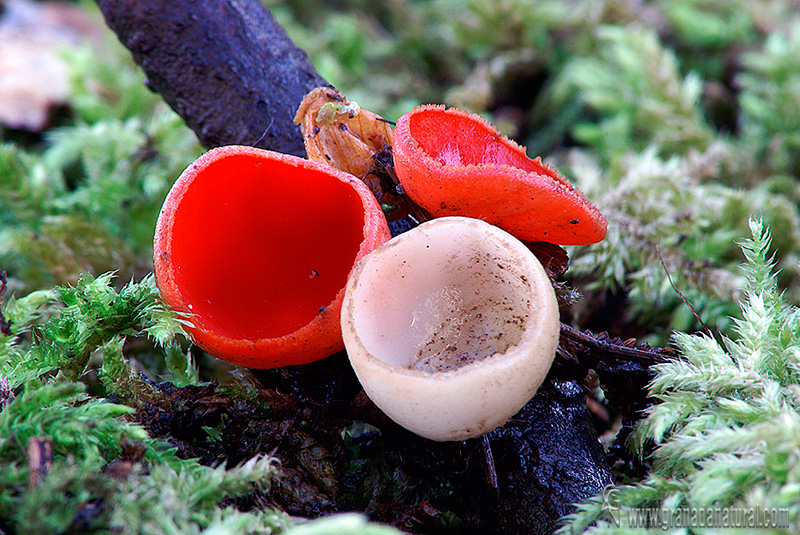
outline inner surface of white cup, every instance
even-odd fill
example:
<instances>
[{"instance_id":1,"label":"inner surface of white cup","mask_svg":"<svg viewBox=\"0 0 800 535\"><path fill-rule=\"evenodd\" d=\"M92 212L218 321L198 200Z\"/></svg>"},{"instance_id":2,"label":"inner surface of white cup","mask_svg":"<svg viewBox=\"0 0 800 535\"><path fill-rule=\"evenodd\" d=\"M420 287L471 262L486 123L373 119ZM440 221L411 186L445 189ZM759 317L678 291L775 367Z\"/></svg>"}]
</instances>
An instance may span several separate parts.
<instances>
[{"instance_id":1,"label":"inner surface of white cup","mask_svg":"<svg viewBox=\"0 0 800 535\"><path fill-rule=\"evenodd\" d=\"M370 354L390 365L429 372L449 371L503 353L519 342L528 323L535 320L531 315L532 288L523 268L515 263L507 244L496 236L485 234L485 225L429 225L412 240L400 240L381 251L381 261L365 264L353 297L362 308L354 321L362 343ZM367 296L380 295L380 300Z\"/></svg>"}]
</instances>

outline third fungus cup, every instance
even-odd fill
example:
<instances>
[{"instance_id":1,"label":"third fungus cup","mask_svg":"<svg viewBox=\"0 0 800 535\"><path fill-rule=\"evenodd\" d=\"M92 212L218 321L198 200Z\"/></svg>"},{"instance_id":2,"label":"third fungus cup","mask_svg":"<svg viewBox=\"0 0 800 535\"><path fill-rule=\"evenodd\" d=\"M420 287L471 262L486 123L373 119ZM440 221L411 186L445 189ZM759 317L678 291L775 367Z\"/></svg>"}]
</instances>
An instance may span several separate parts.
<instances>
[{"instance_id":1,"label":"third fungus cup","mask_svg":"<svg viewBox=\"0 0 800 535\"><path fill-rule=\"evenodd\" d=\"M393 136L394 167L398 178L408 196L434 216L465 216L478 218L498 226L522 240L541 241L561 245L585 245L601 241L606 235L607 221L593 204L572 184L537 158L529 159L524 148L499 133L495 127L480 117L457 109L429 105L419 107L399 117Z\"/></svg>"},{"instance_id":2,"label":"third fungus cup","mask_svg":"<svg viewBox=\"0 0 800 535\"><path fill-rule=\"evenodd\" d=\"M538 260L521 242L503 230L479 220L462 217L444 217L426 223L391 240L363 258L349 276L341 316L344 341L352 365L366 393L391 419L417 434L436 441L462 440L484 434L502 425L531 399L544 379L554 358L559 332L559 316L555 294L550 281Z\"/></svg>"}]
</instances>

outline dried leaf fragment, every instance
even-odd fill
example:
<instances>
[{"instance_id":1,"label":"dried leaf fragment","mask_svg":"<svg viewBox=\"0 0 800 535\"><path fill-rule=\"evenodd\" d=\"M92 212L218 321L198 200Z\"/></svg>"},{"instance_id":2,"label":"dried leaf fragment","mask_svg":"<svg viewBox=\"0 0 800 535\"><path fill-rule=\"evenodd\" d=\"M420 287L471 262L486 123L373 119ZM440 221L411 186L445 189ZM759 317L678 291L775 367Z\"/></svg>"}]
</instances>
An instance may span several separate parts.
<instances>
[{"instance_id":1,"label":"dried leaf fragment","mask_svg":"<svg viewBox=\"0 0 800 535\"><path fill-rule=\"evenodd\" d=\"M345 97L333 89L320 86L308 93L301 103L294 119L295 124L300 124L308 159L326 164L364 179L373 167L373 155L392 142L392 130L390 124L375 113L360 108L357 103L348 101Z\"/></svg>"},{"instance_id":2,"label":"dried leaf fragment","mask_svg":"<svg viewBox=\"0 0 800 535\"><path fill-rule=\"evenodd\" d=\"M308 159L326 164L358 177L367 185L381 205L388 221L397 221L411 214L416 224L429 219L428 213L418 207L401 189L394 171L392 157L392 129L389 122L372 112L361 108L356 102L351 102L332 88L320 87L309 92L301 103L294 119L301 127Z\"/></svg>"},{"instance_id":3,"label":"dried leaf fragment","mask_svg":"<svg viewBox=\"0 0 800 535\"><path fill-rule=\"evenodd\" d=\"M522 241L534 254L540 262L549 276L555 278L565 274L569 266L569 257L566 251L560 246L546 242L540 241Z\"/></svg>"}]
</instances>

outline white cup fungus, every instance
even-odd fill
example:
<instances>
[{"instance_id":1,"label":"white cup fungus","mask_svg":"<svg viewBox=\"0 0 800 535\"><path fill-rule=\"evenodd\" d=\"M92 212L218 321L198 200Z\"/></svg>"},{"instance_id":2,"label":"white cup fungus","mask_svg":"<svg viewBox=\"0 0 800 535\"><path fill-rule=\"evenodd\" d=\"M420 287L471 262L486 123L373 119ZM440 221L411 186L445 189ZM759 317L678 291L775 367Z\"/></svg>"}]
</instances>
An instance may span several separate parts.
<instances>
[{"instance_id":1,"label":"white cup fungus","mask_svg":"<svg viewBox=\"0 0 800 535\"><path fill-rule=\"evenodd\" d=\"M531 399L547 374L554 357L559 335L559 314L553 287L541 264L522 242L500 229L482 221L463 217L443 217L426 223L387 242L363 258L349 276L341 316L344 341L352 365L368 397L395 422L417 434L436 441L461 440L481 435L502 425Z\"/></svg>"}]
</instances>

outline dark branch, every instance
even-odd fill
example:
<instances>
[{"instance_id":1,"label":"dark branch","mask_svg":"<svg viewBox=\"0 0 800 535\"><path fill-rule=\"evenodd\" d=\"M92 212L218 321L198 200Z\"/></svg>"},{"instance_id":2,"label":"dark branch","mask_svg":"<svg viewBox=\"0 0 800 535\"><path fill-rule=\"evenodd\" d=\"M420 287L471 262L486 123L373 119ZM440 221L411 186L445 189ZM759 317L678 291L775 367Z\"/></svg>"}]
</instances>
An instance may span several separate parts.
<instances>
[{"instance_id":1,"label":"dark branch","mask_svg":"<svg viewBox=\"0 0 800 535\"><path fill-rule=\"evenodd\" d=\"M565 341L571 343L579 351L590 352L595 360L600 360L604 358L618 359L624 361L633 361L647 366L662 363L672 358L676 358L677 354L670 348L651 348L644 343L636 347L634 339L630 342L612 339L603 333L596 335L592 333L579 331L563 323L561 323L561 336L562 346ZM564 351L572 358L578 358L573 354L577 351Z\"/></svg>"},{"instance_id":2,"label":"dark branch","mask_svg":"<svg viewBox=\"0 0 800 535\"><path fill-rule=\"evenodd\" d=\"M146 73L148 86L161 95L195 132L203 145L209 148L229 144L253 145L281 152L305 156L301 133L292 121L297 107L305 94L315 87L329 84L315 72L306 54L293 43L259 0L204 0L200 2L184 0L96 0L107 22Z\"/></svg>"}]
</instances>

